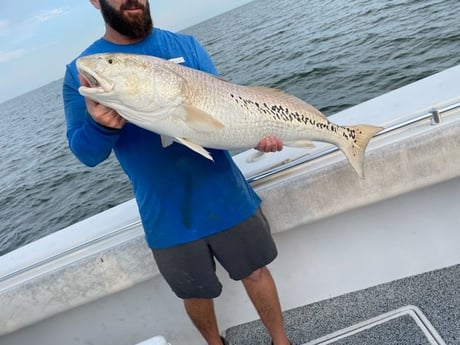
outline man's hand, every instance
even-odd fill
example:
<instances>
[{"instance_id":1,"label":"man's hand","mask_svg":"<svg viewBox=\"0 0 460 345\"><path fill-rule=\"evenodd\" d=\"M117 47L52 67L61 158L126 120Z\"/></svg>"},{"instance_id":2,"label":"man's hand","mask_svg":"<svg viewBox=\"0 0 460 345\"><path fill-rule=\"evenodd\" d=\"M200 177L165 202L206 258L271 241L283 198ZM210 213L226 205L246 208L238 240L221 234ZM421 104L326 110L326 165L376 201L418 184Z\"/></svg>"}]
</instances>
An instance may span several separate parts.
<instances>
[{"instance_id":1,"label":"man's hand","mask_svg":"<svg viewBox=\"0 0 460 345\"><path fill-rule=\"evenodd\" d=\"M282 141L278 138L273 136L269 136L261 139L258 145L255 149L260 151L263 152L272 152L281 151L283 147L283 145Z\"/></svg>"},{"instance_id":2,"label":"man's hand","mask_svg":"<svg viewBox=\"0 0 460 345\"><path fill-rule=\"evenodd\" d=\"M94 101L90 99L85 97L86 106L89 113L94 120L94 121L103 126L115 129L121 129L127 121L122 117L114 110ZM82 86L90 86L86 79L79 75L79 79Z\"/></svg>"}]
</instances>

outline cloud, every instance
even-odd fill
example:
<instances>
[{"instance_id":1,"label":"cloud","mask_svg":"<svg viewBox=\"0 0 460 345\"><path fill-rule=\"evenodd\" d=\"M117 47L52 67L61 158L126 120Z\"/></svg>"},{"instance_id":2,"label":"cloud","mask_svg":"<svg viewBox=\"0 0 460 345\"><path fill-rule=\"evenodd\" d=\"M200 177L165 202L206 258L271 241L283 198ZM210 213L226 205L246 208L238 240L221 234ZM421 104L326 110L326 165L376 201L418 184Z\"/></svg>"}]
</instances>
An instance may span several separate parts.
<instances>
[{"instance_id":1,"label":"cloud","mask_svg":"<svg viewBox=\"0 0 460 345\"><path fill-rule=\"evenodd\" d=\"M44 10L35 16L35 18L39 23L43 23L49 20L64 14L68 13L62 8L56 8L54 9L48 10Z\"/></svg>"},{"instance_id":2,"label":"cloud","mask_svg":"<svg viewBox=\"0 0 460 345\"><path fill-rule=\"evenodd\" d=\"M4 63L21 58L25 54L25 50L23 49L16 49L18 50L8 51L0 51L0 63Z\"/></svg>"}]
</instances>

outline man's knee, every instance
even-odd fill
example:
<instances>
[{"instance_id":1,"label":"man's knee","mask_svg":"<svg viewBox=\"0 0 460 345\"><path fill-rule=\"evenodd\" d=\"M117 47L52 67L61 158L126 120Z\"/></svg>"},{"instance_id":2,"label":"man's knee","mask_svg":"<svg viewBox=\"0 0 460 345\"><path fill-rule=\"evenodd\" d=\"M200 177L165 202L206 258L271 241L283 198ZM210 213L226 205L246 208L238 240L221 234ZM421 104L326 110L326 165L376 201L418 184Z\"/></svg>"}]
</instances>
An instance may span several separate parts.
<instances>
[{"instance_id":1,"label":"man's knee","mask_svg":"<svg viewBox=\"0 0 460 345\"><path fill-rule=\"evenodd\" d=\"M247 283L255 282L259 282L263 280L264 278L269 272L266 266L264 266L254 271L248 276L245 278L241 280L244 282L249 282Z\"/></svg>"}]
</instances>

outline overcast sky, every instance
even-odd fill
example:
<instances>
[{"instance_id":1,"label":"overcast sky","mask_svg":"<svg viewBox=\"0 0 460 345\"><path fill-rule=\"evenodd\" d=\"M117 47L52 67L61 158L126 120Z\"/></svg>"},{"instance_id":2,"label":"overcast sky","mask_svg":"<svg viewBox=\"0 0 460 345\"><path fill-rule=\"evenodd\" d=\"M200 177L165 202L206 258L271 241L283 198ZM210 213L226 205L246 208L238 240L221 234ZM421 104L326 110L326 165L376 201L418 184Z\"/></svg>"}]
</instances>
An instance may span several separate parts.
<instances>
[{"instance_id":1,"label":"overcast sky","mask_svg":"<svg viewBox=\"0 0 460 345\"><path fill-rule=\"evenodd\" d=\"M4 101L63 77L65 65L91 43L102 35L104 31L104 25L99 12L90 4L89 0L45 0L35 1L3 1L0 13L0 102ZM180 30L250 1L249 0L164 0L162 1L151 1L151 10L155 25L162 28L175 31Z\"/></svg>"}]
</instances>

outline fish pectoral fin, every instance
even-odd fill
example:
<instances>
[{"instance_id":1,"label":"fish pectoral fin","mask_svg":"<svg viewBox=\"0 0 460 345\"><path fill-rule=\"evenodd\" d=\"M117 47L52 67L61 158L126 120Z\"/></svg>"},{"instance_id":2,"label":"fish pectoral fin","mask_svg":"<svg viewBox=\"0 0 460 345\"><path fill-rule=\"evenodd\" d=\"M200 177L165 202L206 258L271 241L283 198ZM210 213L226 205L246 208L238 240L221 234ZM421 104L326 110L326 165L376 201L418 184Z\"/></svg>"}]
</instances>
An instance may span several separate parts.
<instances>
[{"instance_id":1,"label":"fish pectoral fin","mask_svg":"<svg viewBox=\"0 0 460 345\"><path fill-rule=\"evenodd\" d=\"M161 139L162 147L165 148L173 144L174 140L175 139L168 136L161 136Z\"/></svg>"},{"instance_id":2,"label":"fish pectoral fin","mask_svg":"<svg viewBox=\"0 0 460 345\"><path fill-rule=\"evenodd\" d=\"M307 148L311 149L315 147L315 146L312 141L308 140L298 140L294 141L285 141L282 143L286 146L296 147L303 148Z\"/></svg>"},{"instance_id":3,"label":"fish pectoral fin","mask_svg":"<svg viewBox=\"0 0 460 345\"><path fill-rule=\"evenodd\" d=\"M175 137L174 140L183 145L194 151L208 159L212 161L214 161L212 157L208 151L200 145L199 145L188 140L189 139Z\"/></svg>"},{"instance_id":4,"label":"fish pectoral fin","mask_svg":"<svg viewBox=\"0 0 460 345\"><path fill-rule=\"evenodd\" d=\"M195 107L188 105L182 105L175 113L191 128L198 131L203 132L211 132L222 129L224 126L221 122L216 119L211 115Z\"/></svg>"}]
</instances>

